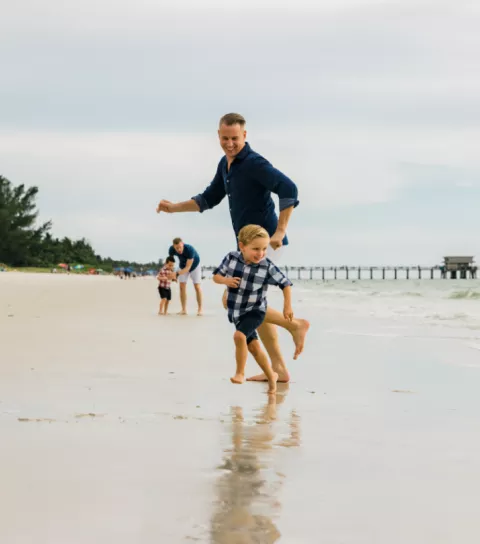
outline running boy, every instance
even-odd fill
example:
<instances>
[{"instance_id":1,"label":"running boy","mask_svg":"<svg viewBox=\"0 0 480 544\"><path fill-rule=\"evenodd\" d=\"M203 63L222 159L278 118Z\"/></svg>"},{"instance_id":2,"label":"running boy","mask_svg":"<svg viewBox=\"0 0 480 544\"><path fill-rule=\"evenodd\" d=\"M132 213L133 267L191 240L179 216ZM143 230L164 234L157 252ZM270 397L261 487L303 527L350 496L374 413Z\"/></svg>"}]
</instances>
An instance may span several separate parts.
<instances>
[{"instance_id":1,"label":"running boy","mask_svg":"<svg viewBox=\"0 0 480 544\"><path fill-rule=\"evenodd\" d=\"M171 299L171 281L170 276L174 269L175 260L172 256L168 256L165 261L164 265L157 275L158 285L158 291L161 298L158 315L167 315L168 307L169 303Z\"/></svg>"},{"instance_id":2,"label":"running boy","mask_svg":"<svg viewBox=\"0 0 480 544\"><path fill-rule=\"evenodd\" d=\"M229 321L235 324L234 340L236 348L236 375L231 379L232 383L243 383L247 357L250 352L267 377L269 385L268 393L275 393L278 376L269 365L267 357L259 342L256 330L264 321L278 325L288 330L292 335L296 348L294 359L302 352L305 338L309 325L307 320L294 319L291 303L291 281L265 256L270 240L268 232L258 225L247 225L240 230L238 237L240 251L230 252L214 272L213 278L214 282L228 286L227 306ZM267 306L266 294L269 284L280 286L284 295L284 307L283 314Z\"/></svg>"}]
</instances>

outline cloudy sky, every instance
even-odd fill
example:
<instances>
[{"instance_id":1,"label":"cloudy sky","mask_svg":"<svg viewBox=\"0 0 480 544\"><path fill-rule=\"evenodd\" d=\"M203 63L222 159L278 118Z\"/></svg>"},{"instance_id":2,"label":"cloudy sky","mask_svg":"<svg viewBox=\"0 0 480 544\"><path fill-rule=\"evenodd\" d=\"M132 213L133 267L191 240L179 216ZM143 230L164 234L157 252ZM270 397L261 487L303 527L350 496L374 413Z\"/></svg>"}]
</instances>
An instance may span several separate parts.
<instances>
[{"instance_id":1,"label":"cloudy sky","mask_svg":"<svg viewBox=\"0 0 480 544\"><path fill-rule=\"evenodd\" d=\"M221 154L216 132L219 117L233 110L246 116L249 144L298 183L300 204L291 218L289 264L437 264L445 254L480 255L480 69L480 9L475 1L289 0L246 0L234 3L217 0L135 0L84 0L75 3L62 0L4 2L0 23L0 172L15 184L38 185L41 219L53 219L55 236L86 237L101 255L147 261L163 257L173 236L180 236L197 247L205 264L215 264L235 243L225 202L205 214L157 215L154 210L159 199L184 200L201 191L211 181Z\"/></svg>"}]
</instances>

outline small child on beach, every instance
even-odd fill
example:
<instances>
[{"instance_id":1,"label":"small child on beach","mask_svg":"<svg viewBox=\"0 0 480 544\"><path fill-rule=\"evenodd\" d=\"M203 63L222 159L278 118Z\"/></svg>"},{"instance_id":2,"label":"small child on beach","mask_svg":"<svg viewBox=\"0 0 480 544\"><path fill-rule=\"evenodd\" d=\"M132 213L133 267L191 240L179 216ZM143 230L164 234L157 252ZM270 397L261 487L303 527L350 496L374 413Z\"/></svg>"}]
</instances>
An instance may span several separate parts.
<instances>
[{"instance_id":1,"label":"small child on beach","mask_svg":"<svg viewBox=\"0 0 480 544\"><path fill-rule=\"evenodd\" d=\"M291 333L296 347L294 359L302 352L305 338L309 325L308 321L294 318L291 302L291 282L270 259L265 257L270 238L266 230L258 225L247 225L240 230L238 237L240 251L234 251L227 254L220 265L213 273L213 282L228 286L227 307L229 321L235 325L234 341L236 348L236 374L231 379L231 383L240 384L244 382L244 374L248 352L251 353L267 378L269 385L268 394L275 393L278 376L269 365L268 359L260 344L256 330L264 321L283 327ZM281 288L284 296L284 305L283 314L267 306L266 293L269 285L275 285Z\"/></svg>"},{"instance_id":2,"label":"small child on beach","mask_svg":"<svg viewBox=\"0 0 480 544\"><path fill-rule=\"evenodd\" d=\"M158 280L158 291L161 298L158 315L167 315L169 303L171 299L171 274L174 269L175 261L173 257L169 256L165 260L165 264L159 272L156 279Z\"/></svg>"}]
</instances>

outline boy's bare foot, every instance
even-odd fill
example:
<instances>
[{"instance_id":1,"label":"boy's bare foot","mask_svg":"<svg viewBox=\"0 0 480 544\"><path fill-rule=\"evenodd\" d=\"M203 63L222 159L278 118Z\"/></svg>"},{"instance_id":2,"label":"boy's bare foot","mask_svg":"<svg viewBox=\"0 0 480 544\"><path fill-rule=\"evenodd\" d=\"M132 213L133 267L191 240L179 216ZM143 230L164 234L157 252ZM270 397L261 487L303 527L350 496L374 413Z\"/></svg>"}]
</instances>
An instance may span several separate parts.
<instances>
[{"instance_id":1,"label":"boy's bare foot","mask_svg":"<svg viewBox=\"0 0 480 544\"><path fill-rule=\"evenodd\" d=\"M198 308L197 316L203 316L203 312L201 308L199 310Z\"/></svg>"},{"instance_id":2,"label":"boy's bare foot","mask_svg":"<svg viewBox=\"0 0 480 544\"><path fill-rule=\"evenodd\" d=\"M290 381L290 375L288 371L284 371L284 372L281 371L277 373L277 382L280 383L286 383ZM247 378L247 381L257 381L264 382L268 381L268 379L264 373Z\"/></svg>"},{"instance_id":3,"label":"boy's bare foot","mask_svg":"<svg viewBox=\"0 0 480 544\"><path fill-rule=\"evenodd\" d=\"M268 394L271 395L275 394L277 389L278 374L275 372L271 373L273 374L272 378L269 382Z\"/></svg>"},{"instance_id":4,"label":"boy's bare foot","mask_svg":"<svg viewBox=\"0 0 480 544\"><path fill-rule=\"evenodd\" d=\"M230 378L230 381L235 384L243 384L245 380L245 378L243 374L236 374L234 377Z\"/></svg>"},{"instance_id":5,"label":"boy's bare foot","mask_svg":"<svg viewBox=\"0 0 480 544\"><path fill-rule=\"evenodd\" d=\"M295 351L293 359L296 360L302 352L304 347L305 337L311 324L306 320L302 319L298 319L299 323L298 327L292 334L293 340L295 344Z\"/></svg>"},{"instance_id":6,"label":"boy's bare foot","mask_svg":"<svg viewBox=\"0 0 480 544\"><path fill-rule=\"evenodd\" d=\"M178 311L177 315L187 315L187 311L185 310L183 310L179 312Z\"/></svg>"}]
</instances>

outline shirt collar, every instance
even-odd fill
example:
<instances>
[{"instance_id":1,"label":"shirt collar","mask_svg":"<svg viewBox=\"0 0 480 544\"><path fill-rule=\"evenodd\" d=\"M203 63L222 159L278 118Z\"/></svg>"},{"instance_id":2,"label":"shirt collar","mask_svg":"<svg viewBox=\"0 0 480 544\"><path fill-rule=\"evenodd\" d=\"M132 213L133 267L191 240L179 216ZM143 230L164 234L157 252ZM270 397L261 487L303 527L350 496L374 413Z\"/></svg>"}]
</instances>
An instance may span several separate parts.
<instances>
[{"instance_id":1,"label":"shirt collar","mask_svg":"<svg viewBox=\"0 0 480 544\"><path fill-rule=\"evenodd\" d=\"M238 252L238 260L246 266L257 267L266 262L266 258L262 259L259 263L253 263L247 264L244 259L242 252L239 249Z\"/></svg>"},{"instance_id":2,"label":"shirt collar","mask_svg":"<svg viewBox=\"0 0 480 544\"><path fill-rule=\"evenodd\" d=\"M248 154L251 150L250 146L249 146L248 142L245 142L245 144L241 151L235 156L235 160L243 160Z\"/></svg>"}]
</instances>

